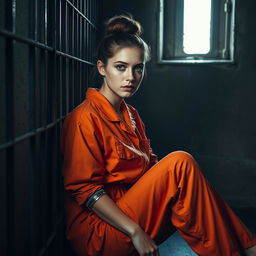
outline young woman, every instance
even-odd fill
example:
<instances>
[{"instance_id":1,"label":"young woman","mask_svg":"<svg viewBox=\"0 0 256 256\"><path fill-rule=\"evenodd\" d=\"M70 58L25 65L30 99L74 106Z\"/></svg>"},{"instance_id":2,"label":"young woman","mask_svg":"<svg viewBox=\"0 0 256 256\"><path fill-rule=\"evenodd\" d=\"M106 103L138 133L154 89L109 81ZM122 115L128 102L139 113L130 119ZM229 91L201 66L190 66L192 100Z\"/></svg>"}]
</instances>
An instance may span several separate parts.
<instances>
[{"instance_id":1,"label":"young woman","mask_svg":"<svg viewBox=\"0 0 256 256\"><path fill-rule=\"evenodd\" d=\"M97 69L102 78L102 83L100 89L89 88L86 94L86 99L66 117L61 136L61 145L64 156L63 170L65 191L65 204L67 220L67 237L72 243L74 249L78 255L107 256L160 255L157 246L177 230L180 234L197 254L204 256L238 256L242 251L251 256L256 255L256 240L253 236L206 180L194 158L188 153L181 151L171 153L159 161L151 149L143 124L136 109L125 103L124 99L131 97L138 89L143 78L146 63L150 57L149 48L141 37L141 27L139 23L126 16L115 16L106 23L106 35L101 42L98 49Z\"/></svg>"}]
</instances>

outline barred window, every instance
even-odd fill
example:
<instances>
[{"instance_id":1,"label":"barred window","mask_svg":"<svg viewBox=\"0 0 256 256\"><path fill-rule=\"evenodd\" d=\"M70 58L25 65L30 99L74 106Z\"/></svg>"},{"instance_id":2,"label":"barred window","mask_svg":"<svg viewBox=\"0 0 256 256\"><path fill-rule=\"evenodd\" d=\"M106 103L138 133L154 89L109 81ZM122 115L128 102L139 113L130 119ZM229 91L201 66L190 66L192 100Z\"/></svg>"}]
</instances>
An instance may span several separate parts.
<instances>
[{"instance_id":1,"label":"barred window","mask_svg":"<svg viewBox=\"0 0 256 256\"><path fill-rule=\"evenodd\" d=\"M235 0L159 0L159 19L158 58L158 63L193 63L234 62L234 52Z\"/></svg>"}]
</instances>

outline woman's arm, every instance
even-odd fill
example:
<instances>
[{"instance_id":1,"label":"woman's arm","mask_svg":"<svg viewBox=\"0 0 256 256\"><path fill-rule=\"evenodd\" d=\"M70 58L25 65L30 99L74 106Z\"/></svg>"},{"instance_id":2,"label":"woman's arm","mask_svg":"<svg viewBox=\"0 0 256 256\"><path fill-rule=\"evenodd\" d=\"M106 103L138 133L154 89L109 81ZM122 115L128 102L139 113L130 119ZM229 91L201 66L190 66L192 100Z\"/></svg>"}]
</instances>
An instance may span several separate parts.
<instances>
[{"instance_id":1,"label":"woman's arm","mask_svg":"<svg viewBox=\"0 0 256 256\"><path fill-rule=\"evenodd\" d=\"M109 224L128 235L131 239L137 251L139 252L140 256L149 255L155 256L159 256L159 252L157 246L151 238L143 231L141 227L121 211L113 201L108 195L104 195L92 206L91 210L98 216Z\"/></svg>"}]
</instances>

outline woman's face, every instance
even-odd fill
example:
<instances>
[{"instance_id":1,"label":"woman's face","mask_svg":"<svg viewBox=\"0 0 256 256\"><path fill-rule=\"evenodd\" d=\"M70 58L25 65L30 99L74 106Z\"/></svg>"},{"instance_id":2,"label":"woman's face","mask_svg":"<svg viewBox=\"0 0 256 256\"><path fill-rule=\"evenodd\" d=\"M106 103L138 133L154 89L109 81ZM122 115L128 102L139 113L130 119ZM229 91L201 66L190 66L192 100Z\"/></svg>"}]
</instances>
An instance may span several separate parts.
<instances>
[{"instance_id":1,"label":"woman's face","mask_svg":"<svg viewBox=\"0 0 256 256\"><path fill-rule=\"evenodd\" d=\"M125 47L117 51L113 57L109 58L107 64L105 64L100 61L97 62L97 66L100 74L104 76L104 81L102 86L100 90L103 94L110 102L115 103L119 101L123 98L127 98L132 96L138 89L142 80L144 73L144 68L145 64L143 56L143 51L136 47Z\"/></svg>"}]
</instances>

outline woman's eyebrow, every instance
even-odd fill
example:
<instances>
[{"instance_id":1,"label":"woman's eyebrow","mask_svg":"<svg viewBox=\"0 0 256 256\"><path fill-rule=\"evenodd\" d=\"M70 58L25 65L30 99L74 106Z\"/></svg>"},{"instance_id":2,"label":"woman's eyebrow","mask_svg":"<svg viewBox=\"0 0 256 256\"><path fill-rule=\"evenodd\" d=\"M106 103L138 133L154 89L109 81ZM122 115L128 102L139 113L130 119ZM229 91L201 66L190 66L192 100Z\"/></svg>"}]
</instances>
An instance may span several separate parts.
<instances>
[{"instance_id":1,"label":"woman's eyebrow","mask_svg":"<svg viewBox=\"0 0 256 256\"><path fill-rule=\"evenodd\" d=\"M128 63L126 62L120 61L116 61L113 63L120 63L128 65Z\"/></svg>"},{"instance_id":2,"label":"woman's eyebrow","mask_svg":"<svg viewBox=\"0 0 256 256\"><path fill-rule=\"evenodd\" d=\"M122 61L117 61L113 62L116 64L117 63L126 64L124 65L129 65L129 63ZM144 64L142 61L141 63L135 64L135 66L138 65L144 65Z\"/></svg>"}]
</instances>

